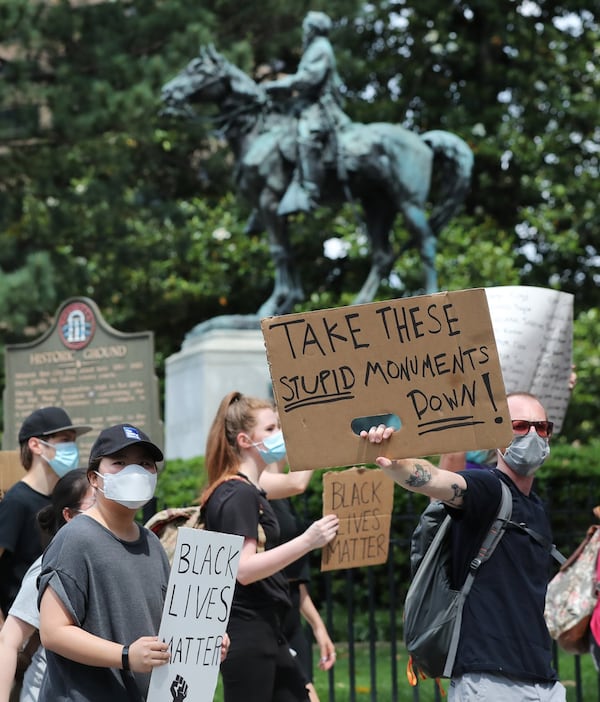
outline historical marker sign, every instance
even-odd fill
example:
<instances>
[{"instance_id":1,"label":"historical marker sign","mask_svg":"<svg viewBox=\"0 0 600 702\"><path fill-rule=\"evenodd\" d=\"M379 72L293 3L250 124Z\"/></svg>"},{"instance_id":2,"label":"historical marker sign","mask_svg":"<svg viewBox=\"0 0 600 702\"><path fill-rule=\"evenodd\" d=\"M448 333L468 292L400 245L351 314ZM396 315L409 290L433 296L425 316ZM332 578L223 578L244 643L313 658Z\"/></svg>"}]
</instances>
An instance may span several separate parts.
<instances>
[{"instance_id":1,"label":"historical marker sign","mask_svg":"<svg viewBox=\"0 0 600 702\"><path fill-rule=\"evenodd\" d=\"M79 439L81 455L86 457L99 431L106 426L122 422L129 422L145 430L157 444L162 444L162 428L159 412L158 384L154 369L154 341L152 332L126 333L115 330L106 323L95 303L89 298L71 298L58 309L53 326L39 339L28 344L7 345L5 355L4 428L3 449L18 449L17 434L23 419L36 408L46 406L62 406L68 413L75 424L90 424L94 430Z\"/></svg>"}]
</instances>

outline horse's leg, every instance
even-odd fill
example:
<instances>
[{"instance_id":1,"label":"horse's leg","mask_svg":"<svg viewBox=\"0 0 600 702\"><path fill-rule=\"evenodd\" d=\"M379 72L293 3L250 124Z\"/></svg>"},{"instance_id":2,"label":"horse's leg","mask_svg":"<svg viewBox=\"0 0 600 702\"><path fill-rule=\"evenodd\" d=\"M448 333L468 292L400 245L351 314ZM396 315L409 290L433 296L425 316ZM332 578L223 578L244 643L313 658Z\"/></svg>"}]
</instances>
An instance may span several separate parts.
<instances>
[{"instance_id":1,"label":"horse's leg","mask_svg":"<svg viewBox=\"0 0 600 702\"><path fill-rule=\"evenodd\" d=\"M257 313L259 317L265 317L283 314L291 312L295 303L302 301L304 297L289 240L287 222L286 218L277 215L276 211L279 199L273 192L266 188L260 196L260 215L269 237L269 246L275 269L274 284L273 290L270 296L261 306Z\"/></svg>"},{"instance_id":2,"label":"horse's leg","mask_svg":"<svg viewBox=\"0 0 600 702\"><path fill-rule=\"evenodd\" d=\"M408 202L402 203L402 211L406 221L406 225L412 235L417 238L421 257L425 272L425 293L429 294L438 292L438 283L435 259L437 244L436 236L429 225L424 209L419 206Z\"/></svg>"},{"instance_id":3,"label":"horse's leg","mask_svg":"<svg viewBox=\"0 0 600 702\"><path fill-rule=\"evenodd\" d=\"M382 279L388 275L395 260L389 236L397 211L391 206L389 201L385 201L381 199L363 200L363 207L366 227L371 246L371 266L368 276L354 301L354 305L372 301L376 295Z\"/></svg>"}]
</instances>

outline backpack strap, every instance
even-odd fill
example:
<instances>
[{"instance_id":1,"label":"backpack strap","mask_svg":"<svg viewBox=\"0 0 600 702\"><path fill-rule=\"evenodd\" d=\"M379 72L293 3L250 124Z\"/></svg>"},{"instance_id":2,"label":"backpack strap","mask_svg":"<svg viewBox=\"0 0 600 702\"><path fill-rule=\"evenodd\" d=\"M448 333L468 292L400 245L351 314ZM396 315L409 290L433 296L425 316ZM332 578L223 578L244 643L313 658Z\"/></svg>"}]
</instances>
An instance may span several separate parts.
<instances>
[{"instance_id":1,"label":"backpack strap","mask_svg":"<svg viewBox=\"0 0 600 702\"><path fill-rule=\"evenodd\" d=\"M222 476L217 480L208 488L204 492L201 497L200 504L200 518L203 523L206 523L205 515L207 504L214 491L223 483L230 480L239 480L252 485L252 483L245 474L240 472L236 473L229 473ZM266 535L263 527L259 520L262 515L262 507L258 503L258 511L259 517L257 527L257 553L265 552L266 542Z\"/></svg>"},{"instance_id":2,"label":"backpack strap","mask_svg":"<svg viewBox=\"0 0 600 702\"><path fill-rule=\"evenodd\" d=\"M524 523L518 523L511 521L507 521L507 527L518 529L526 533L546 550L547 550L552 557L561 565L568 559L558 550L555 544L536 531L530 528Z\"/></svg>"},{"instance_id":3,"label":"backpack strap","mask_svg":"<svg viewBox=\"0 0 600 702\"><path fill-rule=\"evenodd\" d=\"M209 499L215 490L223 483L230 480L240 480L251 484L251 482L243 473L226 473L219 478L202 493L200 501L201 509L204 510Z\"/></svg>"},{"instance_id":4,"label":"backpack strap","mask_svg":"<svg viewBox=\"0 0 600 702\"><path fill-rule=\"evenodd\" d=\"M489 559L503 535L512 514L512 495L508 486L502 481L500 481L502 492L501 500L497 515L481 545L478 554L470 563L468 579L470 575L474 576L482 563ZM468 587L470 589L473 577ZM463 586L464 591L466 582Z\"/></svg>"},{"instance_id":5,"label":"backpack strap","mask_svg":"<svg viewBox=\"0 0 600 702\"><path fill-rule=\"evenodd\" d=\"M443 674L444 677L451 677L459 642L463 608L466 598L469 593L476 575L481 565L489 559L502 537L512 514L512 495L508 486L500 479L502 491L500 505L496 516L478 551L477 556L471 561L468 573L460 592L455 620Z\"/></svg>"},{"instance_id":6,"label":"backpack strap","mask_svg":"<svg viewBox=\"0 0 600 702\"><path fill-rule=\"evenodd\" d=\"M120 669L119 672L124 685L128 696L131 702L143 702L143 698L141 694L133 676L131 672Z\"/></svg>"}]
</instances>

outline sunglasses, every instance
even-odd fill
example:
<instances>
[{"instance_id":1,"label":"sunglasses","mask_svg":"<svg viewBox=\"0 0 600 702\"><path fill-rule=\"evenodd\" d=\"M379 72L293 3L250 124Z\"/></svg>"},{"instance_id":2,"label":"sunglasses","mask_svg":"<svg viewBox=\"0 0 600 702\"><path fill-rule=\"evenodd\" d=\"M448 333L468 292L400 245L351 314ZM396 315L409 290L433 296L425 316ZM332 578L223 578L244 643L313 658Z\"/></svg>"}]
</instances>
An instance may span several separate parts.
<instances>
[{"instance_id":1,"label":"sunglasses","mask_svg":"<svg viewBox=\"0 0 600 702\"><path fill-rule=\"evenodd\" d=\"M552 436L553 426L553 422L545 420L540 421L518 420L512 420L512 427L514 435L524 435L528 434L532 426L535 428L537 434L542 438L549 438Z\"/></svg>"}]
</instances>

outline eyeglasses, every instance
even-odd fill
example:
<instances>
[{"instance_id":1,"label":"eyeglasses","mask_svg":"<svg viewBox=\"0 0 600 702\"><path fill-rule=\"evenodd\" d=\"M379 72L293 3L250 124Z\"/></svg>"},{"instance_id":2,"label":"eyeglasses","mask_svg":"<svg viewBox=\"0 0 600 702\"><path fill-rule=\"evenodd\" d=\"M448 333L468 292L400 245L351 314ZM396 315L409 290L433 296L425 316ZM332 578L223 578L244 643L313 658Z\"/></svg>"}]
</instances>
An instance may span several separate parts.
<instances>
[{"instance_id":1,"label":"eyeglasses","mask_svg":"<svg viewBox=\"0 0 600 702\"><path fill-rule=\"evenodd\" d=\"M512 420L512 425L513 433L517 435L525 435L529 433L532 426L535 428L537 434L542 438L549 438L552 436L553 426L553 422L545 420L538 421L520 420Z\"/></svg>"}]
</instances>

